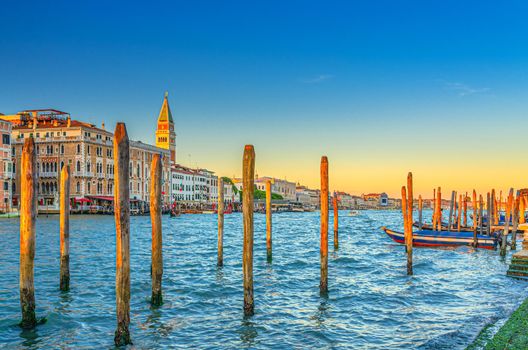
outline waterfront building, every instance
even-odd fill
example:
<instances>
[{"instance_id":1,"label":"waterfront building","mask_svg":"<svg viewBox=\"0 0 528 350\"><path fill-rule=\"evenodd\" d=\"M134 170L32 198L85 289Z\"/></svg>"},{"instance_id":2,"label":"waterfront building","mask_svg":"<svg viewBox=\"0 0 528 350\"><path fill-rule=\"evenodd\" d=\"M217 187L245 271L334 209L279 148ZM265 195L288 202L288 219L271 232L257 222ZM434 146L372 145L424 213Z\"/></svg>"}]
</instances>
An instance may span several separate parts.
<instances>
[{"instance_id":1,"label":"waterfront building","mask_svg":"<svg viewBox=\"0 0 528 350\"><path fill-rule=\"evenodd\" d=\"M310 208L315 209L319 208L320 204L320 191L307 188L306 186L296 185L296 202L300 203L306 208Z\"/></svg>"},{"instance_id":2,"label":"waterfront building","mask_svg":"<svg viewBox=\"0 0 528 350\"><path fill-rule=\"evenodd\" d=\"M0 145L0 177L1 181L0 188L0 212L6 212L10 211L12 199L12 191L13 167L11 156L11 130L12 126L10 122L2 120L0 120L0 132L1 136Z\"/></svg>"},{"instance_id":3,"label":"waterfront building","mask_svg":"<svg viewBox=\"0 0 528 350\"><path fill-rule=\"evenodd\" d=\"M340 209L351 209L354 207L355 201L353 196L345 192L339 191L335 191L335 196L337 197L338 203Z\"/></svg>"},{"instance_id":4,"label":"waterfront building","mask_svg":"<svg viewBox=\"0 0 528 350\"><path fill-rule=\"evenodd\" d=\"M155 154L160 154L162 163L162 186L161 190L163 203L170 203L171 192L170 165L170 150L164 149L137 141L130 141L130 198L134 200L138 199L148 203L150 199L150 174L152 159Z\"/></svg>"},{"instance_id":5,"label":"waterfront building","mask_svg":"<svg viewBox=\"0 0 528 350\"><path fill-rule=\"evenodd\" d=\"M170 160L171 164L176 164L176 136L173 119L168 100L168 92L166 92L164 98L158 117L157 122L157 128L155 136L156 138L156 146L170 151Z\"/></svg>"},{"instance_id":6,"label":"waterfront building","mask_svg":"<svg viewBox=\"0 0 528 350\"><path fill-rule=\"evenodd\" d=\"M362 195L364 200L365 201L367 206L375 208L380 207L387 207L389 203L388 202L389 198L387 194L383 192L384 193L371 193Z\"/></svg>"},{"instance_id":7,"label":"waterfront building","mask_svg":"<svg viewBox=\"0 0 528 350\"><path fill-rule=\"evenodd\" d=\"M12 206L18 207L20 195L20 166L23 143L26 138L33 137L36 144L38 180L37 184L39 211L58 212L60 172L63 165L69 165L71 173L70 192L73 206L86 206L88 202L101 204L105 201L110 206L114 193L113 134L105 129L104 122L100 128L90 123L73 120L68 113L51 109L43 110L28 110L9 116L0 116L0 119L7 119L13 124L11 135L14 180L12 186ZM131 172L130 197L135 200L148 201L150 173L150 164L153 154L157 153L162 155L164 169L168 169L170 151L138 142L130 141ZM164 171L163 199L168 202L170 190L169 171Z\"/></svg>"},{"instance_id":8,"label":"waterfront building","mask_svg":"<svg viewBox=\"0 0 528 350\"><path fill-rule=\"evenodd\" d=\"M174 202L191 205L211 205L217 202L218 194L218 178L213 172L206 169L192 169L178 164L172 166L171 179L172 201Z\"/></svg>"},{"instance_id":9,"label":"waterfront building","mask_svg":"<svg viewBox=\"0 0 528 350\"><path fill-rule=\"evenodd\" d=\"M258 190L265 191L266 187L266 182L271 180L272 188L272 193L278 194L282 196L284 200L295 202L297 200L296 191L296 183L281 179L266 176L262 177L258 177L257 175L254 182L255 186ZM239 191L243 190L242 178L234 178L233 182Z\"/></svg>"}]
</instances>

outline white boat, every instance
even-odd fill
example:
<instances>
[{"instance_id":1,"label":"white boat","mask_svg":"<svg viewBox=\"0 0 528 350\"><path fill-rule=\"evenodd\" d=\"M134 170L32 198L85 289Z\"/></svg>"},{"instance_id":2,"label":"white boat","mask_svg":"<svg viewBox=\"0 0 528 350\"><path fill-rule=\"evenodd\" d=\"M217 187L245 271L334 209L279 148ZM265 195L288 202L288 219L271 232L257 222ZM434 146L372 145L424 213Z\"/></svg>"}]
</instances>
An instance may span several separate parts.
<instances>
[{"instance_id":1,"label":"white boat","mask_svg":"<svg viewBox=\"0 0 528 350\"><path fill-rule=\"evenodd\" d=\"M352 210L349 212L349 216L357 216L361 213L360 212L356 210Z\"/></svg>"}]
</instances>

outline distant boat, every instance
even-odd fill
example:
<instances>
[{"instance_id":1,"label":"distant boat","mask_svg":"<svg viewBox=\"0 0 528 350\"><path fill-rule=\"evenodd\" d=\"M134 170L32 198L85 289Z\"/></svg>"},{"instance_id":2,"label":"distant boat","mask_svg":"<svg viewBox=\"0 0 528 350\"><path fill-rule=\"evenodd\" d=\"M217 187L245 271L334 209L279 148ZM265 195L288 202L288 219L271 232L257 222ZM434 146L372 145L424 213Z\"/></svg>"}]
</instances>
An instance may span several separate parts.
<instances>
[{"instance_id":1,"label":"distant boat","mask_svg":"<svg viewBox=\"0 0 528 350\"><path fill-rule=\"evenodd\" d=\"M424 230L422 231L417 231L413 232L413 246L418 247L446 247L469 246L473 245L473 232L436 231L430 230ZM497 245L497 241L496 237L477 234L478 244L477 248L490 249L495 249ZM391 230L385 227L383 227L384 232L393 240L398 243L403 244L405 243L404 237L404 233Z\"/></svg>"},{"instance_id":2,"label":"distant boat","mask_svg":"<svg viewBox=\"0 0 528 350\"><path fill-rule=\"evenodd\" d=\"M349 212L349 216L356 216L360 215L360 212L356 210L352 210Z\"/></svg>"}]
</instances>

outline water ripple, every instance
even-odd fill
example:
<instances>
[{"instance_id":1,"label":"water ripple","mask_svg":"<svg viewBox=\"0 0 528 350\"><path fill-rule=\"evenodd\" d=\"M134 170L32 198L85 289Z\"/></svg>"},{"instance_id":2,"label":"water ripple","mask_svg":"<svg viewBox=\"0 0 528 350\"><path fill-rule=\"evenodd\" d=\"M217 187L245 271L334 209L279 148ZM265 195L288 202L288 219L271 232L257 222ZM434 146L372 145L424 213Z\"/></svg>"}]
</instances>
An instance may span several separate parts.
<instances>
[{"instance_id":1,"label":"water ripple","mask_svg":"<svg viewBox=\"0 0 528 350\"><path fill-rule=\"evenodd\" d=\"M159 309L150 307L150 221L148 217L132 217L131 222L131 329L135 349L168 348L206 348L299 349L303 348L344 349L461 349L471 342L482 327L505 317L528 295L526 283L506 278L507 261L494 252L466 248L452 249L414 249L414 277L406 276L404 248L392 242L378 227L385 225L401 228L401 215L396 212L371 212L352 217L340 213L340 250L334 251L330 232L329 277L329 294L327 298L319 297L319 213L279 214L274 216L273 263L266 262L265 215L256 214L254 252L255 316L245 319L242 314L242 223L240 214L225 215L224 268L216 267L216 215L187 215L176 218L163 217L164 303ZM115 323L115 227L113 216L73 216L71 222L71 291L65 294L58 290L59 264L58 217L38 218L35 269L37 314L48 318L46 323L31 331L21 331L16 325L19 320L18 269L18 219L3 220L0 230L0 342L6 348L23 349L112 348Z\"/></svg>"}]
</instances>

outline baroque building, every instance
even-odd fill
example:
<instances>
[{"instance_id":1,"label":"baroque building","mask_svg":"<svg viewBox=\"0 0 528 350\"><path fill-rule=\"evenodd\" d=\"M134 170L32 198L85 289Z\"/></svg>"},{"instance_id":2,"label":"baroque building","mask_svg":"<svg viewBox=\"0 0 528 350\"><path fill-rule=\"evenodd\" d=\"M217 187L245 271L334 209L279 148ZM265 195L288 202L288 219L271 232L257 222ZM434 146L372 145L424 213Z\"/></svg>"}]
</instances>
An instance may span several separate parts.
<instances>
[{"instance_id":1,"label":"baroque building","mask_svg":"<svg viewBox=\"0 0 528 350\"><path fill-rule=\"evenodd\" d=\"M70 165L70 193L73 208L87 203L112 205L114 193L113 133L106 130L104 124L99 128L92 124L71 119L68 113L50 109L47 110L28 110L9 116L0 116L0 119L8 120L12 124L11 139L11 154L15 176L12 185L12 207L18 207L20 195L20 169L22 149L25 138L33 137L36 145L38 180L37 184L39 212L57 212L59 208L60 171L63 165ZM170 178L169 151L164 149L130 140L130 196L132 200L148 202L150 187L150 167L153 154L161 154L163 165L163 177L162 194L164 203L168 204L170 200Z\"/></svg>"}]
</instances>

